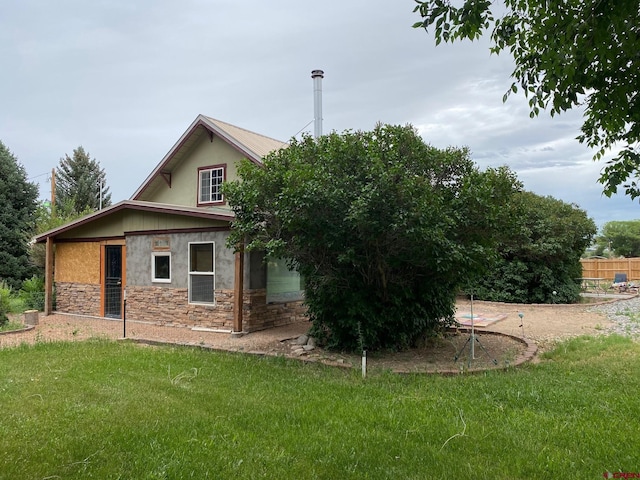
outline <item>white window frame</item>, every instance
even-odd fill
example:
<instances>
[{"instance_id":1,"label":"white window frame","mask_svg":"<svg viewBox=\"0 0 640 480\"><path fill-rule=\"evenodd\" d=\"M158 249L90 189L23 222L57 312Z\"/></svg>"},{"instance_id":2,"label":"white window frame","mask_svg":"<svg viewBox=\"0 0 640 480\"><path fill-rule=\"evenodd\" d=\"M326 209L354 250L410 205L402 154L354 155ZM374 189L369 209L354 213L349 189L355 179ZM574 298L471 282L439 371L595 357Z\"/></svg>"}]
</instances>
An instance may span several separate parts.
<instances>
[{"instance_id":1,"label":"white window frame","mask_svg":"<svg viewBox=\"0 0 640 480\"><path fill-rule=\"evenodd\" d=\"M222 183L225 181L226 170L225 165L216 165L214 166L202 168L198 170L198 204L202 205L211 204L219 204L224 203L224 197L221 190ZM203 192L204 188L203 184L207 175L208 177L208 192ZM215 190L212 180L213 178L220 179L220 182L215 184Z\"/></svg>"},{"instance_id":2,"label":"white window frame","mask_svg":"<svg viewBox=\"0 0 640 480\"><path fill-rule=\"evenodd\" d=\"M215 288L215 242L211 241L201 241L197 242L188 242L188 300L189 304L209 305L208 306L216 305ZM211 245L212 251L212 271L192 271L191 268L192 263L191 260L191 251L192 245L204 245ZM213 279L212 302L194 301L192 299L192 281L195 276L211 276Z\"/></svg>"},{"instance_id":3,"label":"white window frame","mask_svg":"<svg viewBox=\"0 0 640 480\"><path fill-rule=\"evenodd\" d=\"M152 276L152 283L171 283L172 265L171 252L165 252L161 251L159 252L152 252L151 266ZM156 257L169 257L169 279L163 278L157 278L156 273Z\"/></svg>"}]
</instances>

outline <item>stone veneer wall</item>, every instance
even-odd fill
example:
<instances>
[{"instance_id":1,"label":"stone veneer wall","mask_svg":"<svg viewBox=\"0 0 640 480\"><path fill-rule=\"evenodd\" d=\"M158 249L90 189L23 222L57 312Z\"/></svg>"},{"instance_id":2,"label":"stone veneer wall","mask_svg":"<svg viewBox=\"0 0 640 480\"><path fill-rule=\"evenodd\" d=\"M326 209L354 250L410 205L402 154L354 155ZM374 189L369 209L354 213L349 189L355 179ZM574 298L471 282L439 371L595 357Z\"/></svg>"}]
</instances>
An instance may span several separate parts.
<instances>
[{"instance_id":1,"label":"stone veneer wall","mask_svg":"<svg viewBox=\"0 0 640 480\"><path fill-rule=\"evenodd\" d=\"M250 332L270 328L301 322L307 320L306 314L307 308L303 305L303 301L297 301L267 304L266 301L266 289L258 289L254 290L245 291L243 302L243 332Z\"/></svg>"},{"instance_id":2,"label":"stone veneer wall","mask_svg":"<svg viewBox=\"0 0 640 480\"><path fill-rule=\"evenodd\" d=\"M56 302L56 311L66 313L95 316L100 316L100 311L101 287L97 284L86 284L62 282L56 282L55 286Z\"/></svg>"},{"instance_id":3,"label":"stone veneer wall","mask_svg":"<svg viewBox=\"0 0 640 480\"><path fill-rule=\"evenodd\" d=\"M198 326L210 328L233 329L233 290L215 290L216 306L188 304L188 289L178 288L127 286L126 319L131 320L142 320L164 324Z\"/></svg>"},{"instance_id":4,"label":"stone veneer wall","mask_svg":"<svg viewBox=\"0 0 640 480\"><path fill-rule=\"evenodd\" d=\"M126 319L154 322L162 324L197 326L233 330L233 290L215 290L216 306L188 304L188 289L127 286ZM306 308L301 301L266 304L266 289L245 291L243 302L243 332L249 332L306 321ZM81 315L100 316L101 285L56 282L56 311Z\"/></svg>"},{"instance_id":5,"label":"stone veneer wall","mask_svg":"<svg viewBox=\"0 0 640 480\"><path fill-rule=\"evenodd\" d=\"M163 324L197 326L233 330L233 290L215 290L216 306L188 304L188 289L156 287L127 286L127 297L126 316L128 320L138 320L156 322ZM246 291L243 301L243 332L250 332L294 323L306 320L306 308L301 301L273 304L266 304L266 289Z\"/></svg>"}]
</instances>

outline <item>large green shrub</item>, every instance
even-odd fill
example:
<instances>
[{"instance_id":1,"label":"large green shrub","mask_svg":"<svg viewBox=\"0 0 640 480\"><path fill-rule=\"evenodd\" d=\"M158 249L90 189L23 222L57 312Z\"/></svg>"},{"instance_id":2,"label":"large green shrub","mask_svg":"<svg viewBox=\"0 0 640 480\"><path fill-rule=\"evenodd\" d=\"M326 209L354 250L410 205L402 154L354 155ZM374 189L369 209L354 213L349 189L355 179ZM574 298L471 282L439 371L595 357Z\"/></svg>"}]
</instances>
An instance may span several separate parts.
<instances>
[{"instance_id":1,"label":"large green shrub","mask_svg":"<svg viewBox=\"0 0 640 480\"><path fill-rule=\"evenodd\" d=\"M329 346L354 350L405 347L451 321L455 306L455 292L464 278L484 272L502 217L503 208L518 185L508 169L478 171L465 148L440 150L424 143L412 127L378 125L372 132L334 133L315 139L292 140L289 146L265 158L262 167L246 162L238 169L241 180L225 185L224 193L236 216L228 245L233 246L247 239L247 248L266 252L269 256L289 258L292 267L298 268L305 281L305 297L314 332Z\"/></svg>"},{"instance_id":2,"label":"large green shrub","mask_svg":"<svg viewBox=\"0 0 640 480\"><path fill-rule=\"evenodd\" d=\"M579 298L582 273L580 257L596 233L595 223L578 207L550 197L544 197L528 192L518 192L508 207L511 213L511 221L505 224L508 228L503 231L498 250L499 254L487 275L467 287L478 299L519 303L575 303Z\"/></svg>"}]
</instances>

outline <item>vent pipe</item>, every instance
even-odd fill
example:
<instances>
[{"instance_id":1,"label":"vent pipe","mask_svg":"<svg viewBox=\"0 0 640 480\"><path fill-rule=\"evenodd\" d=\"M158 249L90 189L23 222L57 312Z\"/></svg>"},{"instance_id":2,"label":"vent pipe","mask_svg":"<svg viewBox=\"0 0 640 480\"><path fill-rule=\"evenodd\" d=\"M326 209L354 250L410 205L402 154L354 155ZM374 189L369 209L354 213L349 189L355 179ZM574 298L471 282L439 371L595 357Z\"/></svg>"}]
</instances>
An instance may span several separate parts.
<instances>
[{"instance_id":1,"label":"vent pipe","mask_svg":"<svg viewBox=\"0 0 640 480\"><path fill-rule=\"evenodd\" d=\"M314 137L319 138L322 134L322 80L324 76L323 70L314 70L310 73L314 83Z\"/></svg>"}]
</instances>

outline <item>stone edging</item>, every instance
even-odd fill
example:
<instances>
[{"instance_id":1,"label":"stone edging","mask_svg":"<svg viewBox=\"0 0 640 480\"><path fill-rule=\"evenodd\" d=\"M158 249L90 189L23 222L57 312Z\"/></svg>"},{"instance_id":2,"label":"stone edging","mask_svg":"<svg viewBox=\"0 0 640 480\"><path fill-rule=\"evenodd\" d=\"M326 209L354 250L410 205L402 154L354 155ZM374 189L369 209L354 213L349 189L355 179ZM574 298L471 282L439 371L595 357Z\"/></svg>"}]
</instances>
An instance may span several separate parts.
<instances>
[{"instance_id":1,"label":"stone edging","mask_svg":"<svg viewBox=\"0 0 640 480\"><path fill-rule=\"evenodd\" d=\"M392 372L400 374L413 374L417 373L436 374L450 376L464 374L475 374L485 372L491 370L506 370L523 364L532 360L538 351L537 345L530 339L525 338L490 330L482 330L482 335L490 335L507 337L527 346L525 351L516 358L515 361L508 365L484 368L470 369L463 370L457 369L443 369L432 372L418 372L402 369L393 369ZM471 329L466 327L457 328L457 330L470 332Z\"/></svg>"},{"instance_id":2,"label":"stone edging","mask_svg":"<svg viewBox=\"0 0 640 480\"><path fill-rule=\"evenodd\" d=\"M217 347L211 345L180 342L172 342L139 338L120 338L119 340L154 346L175 346L188 347L228 353L243 353L258 356L284 357L307 363L317 363L328 366L349 369L356 368L351 365L317 358L301 357L290 356L275 352L255 351L241 351L236 349ZM462 373L468 373L472 374L484 372L490 370L503 370L515 367L532 360L537 353L538 347L532 340L498 332L489 330L483 330L482 335L486 334L507 337L527 346L525 351L516 358L514 362L504 366L464 370L456 369L443 369L430 372L418 372L410 370L400 369L392 369L391 372L399 374L422 374L431 375L435 374L444 375L458 375ZM461 328L458 330L471 330L466 328Z\"/></svg>"},{"instance_id":3,"label":"stone edging","mask_svg":"<svg viewBox=\"0 0 640 480\"><path fill-rule=\"evenodd\" d=\"M35 325L30 325L19 329L0 332L0 335L5 335L17 333L21 333L29 331L35 329Z\"/></svg>"}]
</instances>

